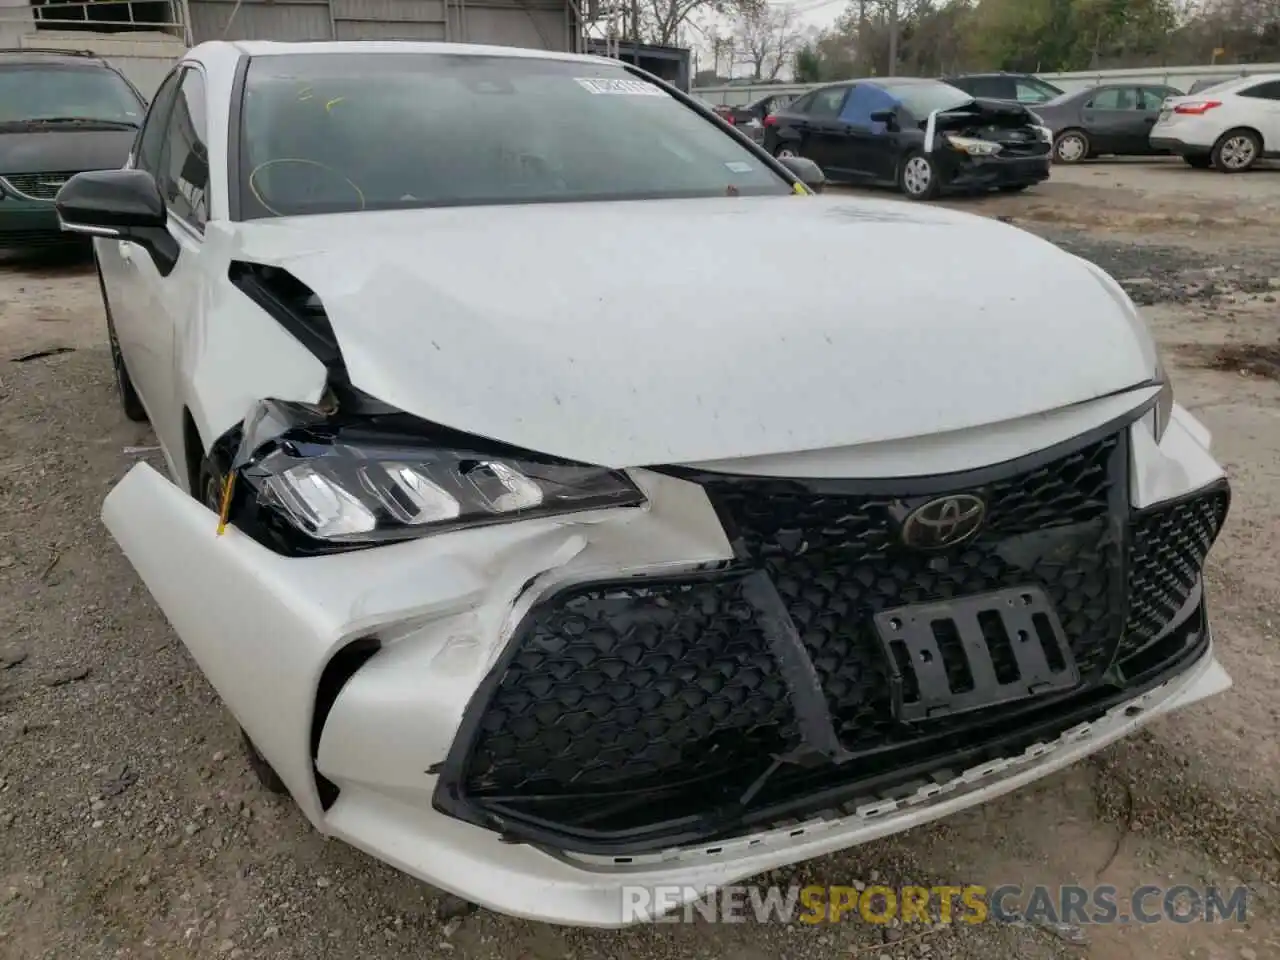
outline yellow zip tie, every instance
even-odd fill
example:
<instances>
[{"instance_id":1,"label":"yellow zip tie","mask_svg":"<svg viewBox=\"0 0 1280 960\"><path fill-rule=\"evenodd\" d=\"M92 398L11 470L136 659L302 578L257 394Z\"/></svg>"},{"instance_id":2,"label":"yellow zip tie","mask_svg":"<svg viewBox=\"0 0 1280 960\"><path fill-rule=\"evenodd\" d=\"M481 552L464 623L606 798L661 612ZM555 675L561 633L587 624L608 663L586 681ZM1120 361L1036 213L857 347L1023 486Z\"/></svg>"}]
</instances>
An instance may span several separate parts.
<instances>
[{"instance_id":1,"label":"yellow zip tie","mask_svg":"<svg viewBox=\"0 0 1280 960\"><path fill-rule=\"evenodd\" d=\"M224 534L227 524L230 510L235 478L234 471L226 479L222 493L217 531L219 537Z\"/></svg>"},{"instance_id":2,"label":"yellow zip tie","mask_svg":"<svg viewBox=\"0 0 1280 960\"><path fill-rule=\"evenodd\" d=\"M346 99L343 97L339 97L331 100L326 103L325 108L326 112L331 112L332 107L344 101Z\"/></svg>"},{"instance_id":3,"label":"yellow zip tie","mask_svg":"<svg viewBox=\"0 0 1280 960\"><path fill-rule=\"evenodd\" d=\"M793 193L796 195L806 196L811 195L811 191L800 182L793 183Z\"/></svg>"}]
</instances>

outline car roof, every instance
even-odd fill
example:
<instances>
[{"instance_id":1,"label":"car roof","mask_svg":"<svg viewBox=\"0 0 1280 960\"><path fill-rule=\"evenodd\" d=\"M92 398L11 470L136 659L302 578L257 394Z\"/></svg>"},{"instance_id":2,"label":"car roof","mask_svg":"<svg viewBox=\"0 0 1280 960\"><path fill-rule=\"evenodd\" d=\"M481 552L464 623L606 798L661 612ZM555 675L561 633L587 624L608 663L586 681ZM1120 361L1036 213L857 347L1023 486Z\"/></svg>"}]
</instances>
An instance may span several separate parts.
<instances>
[{"instance_id":1,"label":"car roof","mask_svg":"<svg viewBox=\"0 0 1280 960\"><path fill-rule=\"evenodd\" d=\"M241 40L230 43L243 54L255 57L291 55L314 55L344 53L410 53L459 56L493 56L566 61L619 66L620 60L592 55L514 47L453 42L396 40L324 41L286 42L282 41Z\"/></svg>"},{"instance_id":2,"label":"car roof","mask_svg":"<svg viewBox=\"0 0 1280 960\"><path fill-rule=\"evenodd\" d=\"M89 51L58 50L50 49L14 48L10 49L0 49L0 63L7 65L17 64L46 65L52 63L76 66L80 65L110 68L104 58Z\"/></svg>"}]
</instances>

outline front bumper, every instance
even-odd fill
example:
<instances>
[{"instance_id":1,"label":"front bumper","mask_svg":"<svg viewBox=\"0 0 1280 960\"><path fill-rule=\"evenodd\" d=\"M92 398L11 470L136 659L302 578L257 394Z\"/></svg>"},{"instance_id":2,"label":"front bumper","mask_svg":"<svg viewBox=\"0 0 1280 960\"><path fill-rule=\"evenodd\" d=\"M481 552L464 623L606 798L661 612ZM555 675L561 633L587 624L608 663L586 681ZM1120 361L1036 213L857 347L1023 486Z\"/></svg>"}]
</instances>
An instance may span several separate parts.
<instances>
[{"instance_id":1,"label":"front bumper","mask_svg":"<svg viewBox=\"0 0 1280 960\"><path fill-rule=\"evenodd\" d=\"M958 162L949 180L948 186L955 189L983 189L1040 183L1050 178L1051 172L1051 160L1047 152L1044 156L1011 158L997 157L968 157Z\"/></svg>"},{"instance_id":2,"label":"front bumper","mask_svg":"<svg viewBox=\"0 0 1280 960\"><path fill-rule=\"evenodd\" d=\"M63 232L55 208L51 202L19 198L8 195L0 195L0 248L19 248L62 244L82 239Z\"/></svg>"},{"instance_id":3,"label":"front bumper","mask_svg":"<svg viewBox=\"0 0 1280 960\"><path fill-rule=\"evenodd\" d=\"M974 728L940 752L917 751L911 764L878 779L817 771L817 785L793 782L777 804L744 811L739 827L681 838L665 830L602 837L567 817L536 818L527 805L504 811L466 778L493 696L518 656L525 675L536 674L546 655L521 646L540 604L579 584L724 573L736 552L704 486L678 475L636 470L650 508L488 527L354 553L303 559L279 557L233 529L218 539L212 514L148 467L140 464L107 497L103 518L204 672L315 825L425 881L502 912L553 922L600 926L624 923L624 886L675 885L696 892L899 831L997 796L1071 763L1159 715L1223 690L1230 682L1211 654L1198 579L1199 557L1178 603L1154 589L1148 600L1163 612L1129 611L1164 623L1160 632L1133 628L1111 646L1110 659L1156 659L1131 673L1132 684L1108 690L1083 647L1079 657L1091 683L1049 716L1022 715L1023 740L1014 742ZM1187 412L1178 409L1159 446L1142 420L1124 428L1124 496L1138 512L1216 486L1223 475L1208 453L1208 434ZM526 696L531 711L496 724L520 738L536 737L539 705L568 716L574 710L537 684L505 695ZM624 744L597 743L601 763L625 764L631 754ZM381 647L349 668L341 653L371 638ZM1144 562L1136 552L1118 562L1136 569ZM696 744L699 726L712 712L689 720ZM713 752L734 746L722 739L703 745ZM1168 553L1168 541L1156 539L1153 556ZM1069 593L1061 604L1079 606L1083 594ZM837 670L824 675L852 688ZM611 728L606 715L592 732Z\"/></svg>"}]
</instances>

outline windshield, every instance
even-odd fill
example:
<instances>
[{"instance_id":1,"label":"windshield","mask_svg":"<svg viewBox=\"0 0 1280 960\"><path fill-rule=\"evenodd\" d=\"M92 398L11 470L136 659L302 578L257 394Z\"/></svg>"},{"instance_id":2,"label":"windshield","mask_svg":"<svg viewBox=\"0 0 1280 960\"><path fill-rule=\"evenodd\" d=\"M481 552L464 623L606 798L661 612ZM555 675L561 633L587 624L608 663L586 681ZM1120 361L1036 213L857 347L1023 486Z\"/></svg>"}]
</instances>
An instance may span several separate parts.
<instances>
[{"instance_id":1,"label":"windshield","mask_svg":"<svg viewBox=\"0 0 1280 960\"><path fill-rule=\"evenodd\" d=\"M0 66L0 123L13 123L56 118L66 120L78 119L139 124L144 109L127 83L112 70L95 67L13 64Z\"/></svg>"},{"instance_id":2,"label":"windshield","mask_svg":"<svg viewBox=\"0 0 1280 960\"><path fill-rule=\"evenodd\" d=\"M944 82L932 82L928 83L896 84L883 84L884 89L892 96L901 102L914 117L924 120L933 110L949 110L972 102L973 97L958 88Z\"/></svg>"},{"instance_id":3,"label":"windshield","mask_svg":"<svg viewBox=\"0 0 1280 960\"><path fill-rule=\"evenodd\" d=\"M429 206L779 194L791 193L792 185L714 121L619 66L520 57L377 52L256 57L249 64L242 115L241 181L244 218Z\"/></svg>"}]
</instances>

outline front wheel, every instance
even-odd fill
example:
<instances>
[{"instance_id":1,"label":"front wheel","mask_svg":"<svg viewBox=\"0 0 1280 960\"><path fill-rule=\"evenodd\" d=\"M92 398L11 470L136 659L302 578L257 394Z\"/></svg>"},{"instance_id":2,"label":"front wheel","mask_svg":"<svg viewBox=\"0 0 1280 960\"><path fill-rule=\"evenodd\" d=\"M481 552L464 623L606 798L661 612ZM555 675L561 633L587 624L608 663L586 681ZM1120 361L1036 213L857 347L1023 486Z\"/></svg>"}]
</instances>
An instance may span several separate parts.
<instances>
[{"instance_id":1,"label":"front wheel","mask_svg":"<svg viewBox=\"0 0 1280 960\"><path fill-rule=\"evenodd\" d=\"M788 144L781 144L775 148L774 154L777 159L798 158L801 156L797 148Z\"/></svg>"},{"instance_id":2,"label":"front wheel","mask_svg":"<svg viewBox=\"0 0 1280 960\"><path fill-rule=\"evenodd\" d=\"M146 422L148 417L129 375L118 340L102 273L95 256L95 263L106 320L108 337L114 376L118 394L124 413L129 420L136 422Z\"/></svg>"},{"instance_id":3,"label":"front wheel","mask_svg":"<svg viewBox=\"0 0 1280 960\"><path fill-rule=\"evenodd\" d=\"M898 180L899 189L909 199L916 201L927 201L937 196L941 188L940 178L935 165L929 157L921 153L910 153L900 165Z\"/></svg>"},{"instance_id":4,"label":"front wheel","mask_svg":"<svg viewBox=\"0 0 1280 960\"><path fill-rule=\"evenodd\" d=\"M1213 148L1211 155L1212 164L1219 171L1225 173L1234 173L1245 172L1255 165L1262 153L1262 145L1258 135L1249 130L1239 129L1229 131L1220 138Z\"/></svg>"}]
</instances>

